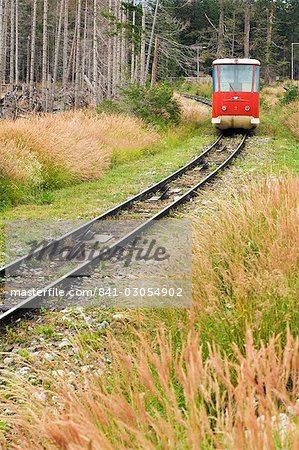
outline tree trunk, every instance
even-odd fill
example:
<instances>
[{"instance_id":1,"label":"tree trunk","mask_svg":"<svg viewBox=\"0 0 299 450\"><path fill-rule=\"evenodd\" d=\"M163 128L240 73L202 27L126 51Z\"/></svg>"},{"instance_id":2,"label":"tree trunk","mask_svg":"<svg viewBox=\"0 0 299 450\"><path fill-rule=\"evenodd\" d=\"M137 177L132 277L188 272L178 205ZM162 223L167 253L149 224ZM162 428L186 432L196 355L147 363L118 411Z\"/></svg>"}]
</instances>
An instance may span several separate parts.
<instances>
[{"instance_id":1,"label":"tree trunk","mask_svg":"<svg viewBox=\"0 0 299 450\"><path fill-rule=\"evenodd\" d=\"M94 91L93 95L94 103L95 105L97 103L97 99L98 79L98 75L97 46L97 0L94 0L93 9L93 70L92 74L93 78L93 87Z\"/></svg>"},{"instance_id":2,"label":"tree trunk","mask_svg":"<svg viewBox=\"0 0 299 450\"><path fill-rule=\"evenodd\" d=\"M2 93L3 72L3 63L2 65L3 57L4 40L3 25L3 14L4 10L3 9L3 0L0 0L0 98Z\"/></svg>"},{"instance_id":3,"label":"tree trunk","mask_svg":"<svg viewBox=\"0 0 299 450\"><path fill-rule=\"evenodd\" d=\"M111 31L111 25L109 21L108 24L108 44L107 51L108 55L107 56L108 59L107 64L107 97L111 99L112 89L112 72L113 52L113 41L110 35ZM112 10L112 0L109 0L108 9L109 7L109 15L111 14Z\"/></svg>"},{"instance_id":4,"label":"tree trunk","mask_svg":"<svg viewBox=\"0 0 299 450\"><path fill-rule=\"evenodd\" d=\"M69 80L70 78L70 74L73 78L73 73L71 74L71 69L72 65L74 66L75 52L77 33L77 22L76 22L71 48L68 60L68 62L66 74L66 79Z\"/></svg>"},{"instance_id":5,"label":"tree trunk","mask_svg":"<svg viewBox=\"0 0 299 450\"><path fill-rule=\"evenodd\" d=\"M27 40L27 54L26 71L26 82L27 86L29 86L30 78L30 35L28 35Z\"/></svg>"},{"instance_id":6,"label":"tree trunk","mask_svg":"<svg viewBox=\"0 0 299 450\"><path fill-rule=\"evenodd\" d=\"M116 40L117 44L116 59L116 92L119 85L120 80L121 76L121 36L122 30L119 32L117 28L117 35ZM121 23L122 19L121 20L120 1L122 0L117 0L116 5L116 13L117 21Z\"/></svg>"},{"instance_id":7,"label":"tree trunk","mask_svg":"<svg viewBox=\"0 0 299 450\"><path fill-rule=\"evenodd\" d=\"M250 5L250 0L244 0L244 57L249 59L250 55Z\"/></svg>"},{"instance_id":8,"label":"tree trunk","mask_svg":"<svg viewBox=\"0 0 299 450\"><path fill-rule=\"evenodd\" d=\"M268 8L268 13L267 34L266 46L265 63L265 84L269 84L271 80L270 75L270 69L271 49L272 41L273 27L274 5L272 1L271 1Z\"/></svg>"},{"instance_id":9,"label":"tree trunk","mask_svg":"<svg viewBox=\"0 0 299 450\"><path fill-rule=\"evenodd\" d=\"M156 4L155 9L153 21L150 38L148 49L148 53L147 58L145 73L145 84L146 82L148 77L149 71L150 62L151 58L152 48L153 41L155 29L157 19L159 4L159 0L156 0Z\"/></svg>"},{"instance_id":10,"label":"tree trunk","mask_svg":"<svg viewBox=\"0 0 299 450\"><path fill-rule=\"evenodd\" d=\"M47 59L48 49L47 47L48 45L48 0L44 0L43 9L43 35L42 58L42 92L43 110L47 112L47 97L48 97L47 93L48 77L48 57Z\"/></svg>"},{"instance_id":11,"label":"tree trunk","mask_svg":"<svg viewBox=\"0 0 299 450\"><path fill-rule=\"evenodd\" d=\"M11 0L10 21L11 21L10 26L10 76L9 80L10 82L10 88L11 92L13 90L15 75L15 1Z\"/></svg>"},{"instance_id":12,"label":"tree trunk","mask_svg":"<svg viewBox=\"0 0 299 450\"><path fill-rule=\"evenodd\" d=\"M80 35L81 37L81 0L78 0L77 7L77 20L76 18L77 26L77 30L76 51L75 72L75 107L79 107L79 101L80 79L80 60L81 54L80 50L81 42Z\"/></svg>"},{"instance_id":13,"label":"tree trunk","mask_svg":"<svg viewBox=\"0 0 299 450\"><path fill-rule=\"evenodd\" d=\"M117 73L118 69L117 64L117 54L118 44L117 33L117 29L116 25L114 26L113 49L112 72L112 97L115 97L116 93L117 79ZM115 0L114 5L114 15L117 19L118 14L117 13L117 0Z\"/></svg>"},{"instance_id":14,"label":"tree trunk","mask_svg":"<svg viewBox=\"0 0 299 450\"><path fill-rule=\"evenodd\" d=\"M56 85L58 68L59 58L59 54L61 37L62 21L64 5L64 0L61 0L58 23L57 32L55 42L54 66L53 71L53 80L54 90Z\"/></svg>"},{"instance_id":15,"label":"tree trunk","mask_svg":"<svg viewBox=\"0 0 299 450\"><path fill-rule=\"evenodd\" d=\"M83 40L82 59L81 72L81 81L82 79L83 81L86 70L86 62L87 42L87 34L88 14L89 11L88 6L88 0L85 0L84 17L84 21Z\"/></svg>"},{"instance_id":16,"label":"tree trunk","mask_svg":"<svg viewBox=\"0 0 299 450\"><path fill-rule=\"evenodd\" d=\"M145 0L142 0L142 28L141 33L142 33L141 37L141 41L140 62L140 83L143 87L146 83L145 75L146 57L145 51L146 47L146 7Z\"/></svg>"},{"instance_id":17,"label":"tree trunk","mask_svg":"<svg viewBox=\"0 0 299 450\"><path fill-rule=\"evenodd\" d=\"M36 33L36 29L37 7L37 0L33 0L32 22L31 44L30 68L30 102L31 108L33 105L33 100L34 80L35 57L35 51Z\"/></svg>"},{"instance_id":18,"label":"tree trunk","mask_svg":"<svg viewBox=\"0 0 299 450\"><path fill-rule=\"evenodd\" d=\"M155 85L157 77L158 62L159 48L159 38L160 37L156 36L155 41L155 50L153 64L152 71L151 84L151 88Z\"/></svg>"},{"instance_id":19,"label":"tree trunk","mask_svg":"<svg viewBox=\"0 0 299 450\"><path fill-rule=\"evenodd\" d=\"M16 32L15 41L15 84L18 85L19 83L19 0L15 0L15 34Z\"/></svg>"},{"instance_id":20,"label":"tree trunk","mask_svg":"<svg viewBox=\"0 0 299 450\"><path fill-rule=\"evenodd\" d=\"M235 42L236 26L236 13L234 9L233 16L233 28L232 37L231 52L231 56L234 57L235 47Z\"/></svg>"},{"instance_id":21,"label":"tree trunk","mask_svg":"<svg viewBox=\"0 0 299 450\"><path fill-rule=\"evenodd\" d=\"M65 104L66 102L66 93L68 81L68 0L64 0L64 32L63 53L63 79L64 99Z\"/></svg>"},{"instance_id":22,"label":"tree trunk","mask_svg":"<svg viewBox=\"0 0 299 450\"><path fill-rule=\"evenodd\" d=\"M121 24L122 24L120 40L120 77L121 83L123 83L125 79L126 72L127 58L127 52L126 37L125 28L126 30L127 17L125 12L124 11L120 11Z\"/></svg>"},{"instance_id":23,"label":"tree trunk","mask_svg":"<svg viewBox=\"0 0 299 450\"><path fill-rule=\"evenodd\" d=\"M224 56L224 0L220 0L220 13L219 17L218 34L218 39L217 54L217 58L220 58Z\"/></svg>"},{"instance_id":24,"label":"tree trunk","mask_svg":"<svg viewBox=\"0 0 299 450\"><path fill-rule=\"evenodd\" d=\"M135 33L136 17L135 4L135 0L132 0L133 13L132 20L132 37L131 56L131 82L134 82L135 80Z\"/></svg>"},{"instance_id":25,"label":"tree trunk","mask_svg":"<svg viewBox=\"0 0 299 450\"><path fill-rule=\"evenodd\" d=\"M3 76L1 82L5 84L6 82L7 62L7 53L8 47L7 43L8 29L8 21L10 13L9 2L9 0L5 0L4 6L3 21L3 39L2 37L3 44L2 55L2 59L1 63L2 63Z\"/></svg>"}]
</instances>

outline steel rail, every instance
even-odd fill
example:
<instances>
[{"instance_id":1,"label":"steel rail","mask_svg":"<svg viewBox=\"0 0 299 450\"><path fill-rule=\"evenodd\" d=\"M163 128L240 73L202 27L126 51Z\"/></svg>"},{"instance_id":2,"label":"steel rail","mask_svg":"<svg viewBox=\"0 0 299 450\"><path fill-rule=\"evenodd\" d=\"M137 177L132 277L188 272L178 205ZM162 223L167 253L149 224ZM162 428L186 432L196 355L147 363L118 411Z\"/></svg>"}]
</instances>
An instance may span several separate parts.
<instances>
[{"instance_id":1,"label":"steel rail","mask_svg":"<svg viewBox=\"0 0 299 450\"><path fill-rule=\"evenodd\" d=\"M40 290L44 292L45 294L54 288L65 288L73 283L74 283L74 278L85 276L92 271L95 267L99 265L100 261L115 248L126 245L132 241L140 232L144 232L154 224L158 220L168 215L170 211L171 211L187 201L192 197L196 195L197 190L201 188L207 183L214 179L219 172L228 166L244 147L248 134L246 133L234 151L222 164L209 174L202 180L190 189L178 199L170 204L132 231L107 248L95 258L89 261L86 261L76 268ZM38 306L33 304L38 300L40 300L40 296L33 295L6 311L0 315L0 324L5 324L11 320L16 314L19 315L31 309L38 309Z\"/></svg>"},{"instance_id":2,"label":"steel rail","mask_svg":"<svg viewBox=\"0 0 299 450\"><path fill-rule=\"evenodd\" d=\"M152 186L142 191L136 195L87 222L79 227L69 232L41 247L0 268L0 280L5 277L5 273L10 270L16 270L20 267L22 263L34 257L38 257L58 244L62 243L69 238L78 238L79 236L83 237L96 222L116 216L119 213L129 208L132 204L145 198L149 195L158 191L166 184L174 180L189 170L196 165L220 142L224 134L220 134L216 140L203 152L184 166Z\"/></svg>"},{"instance_id":3,"label":"steel rail","mask_svg":"<svg viewBox=\"0 0 299 450\"><path fill-rule=\"evenodd\" d=\"M186 98L189 99L191 99L204 104L208 105L208 106L212 107L212 101L204 97L198 96L195 95L182 93L181 95Z\"/></svg>"}]
</instances>

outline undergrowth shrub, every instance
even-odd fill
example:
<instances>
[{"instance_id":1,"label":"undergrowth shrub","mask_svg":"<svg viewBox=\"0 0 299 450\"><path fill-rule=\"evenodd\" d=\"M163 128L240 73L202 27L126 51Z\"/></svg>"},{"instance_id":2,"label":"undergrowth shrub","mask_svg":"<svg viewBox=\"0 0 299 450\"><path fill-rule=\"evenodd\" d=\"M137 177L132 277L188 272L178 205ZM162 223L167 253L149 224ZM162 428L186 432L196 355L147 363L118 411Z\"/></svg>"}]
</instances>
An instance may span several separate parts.
<instances>
[{"instance_id":1,"label":"undergrowth shrub","mask_svg":"<svg viewBox=\"0 0 299 450\"><path fill-rule=\"evenodd\" d=\"M102 112L103 111L109 113L122 112L130 115L134 115L150 124L162 127L166 127L169 125L177 124L180 122L181 112L180 103L173 97L173 90L170 85L162 83L157 83L154 87L150 88L145 87L135 84L131 84L121 90L121 99L115 101L107 100L101 103L97 107L97 111Z\"/></svg>"},{"instance_id":2,"label":"undergrowth shrub","mask_svg":"<svg viewBox=\"0 0 299 450\"><path fill-rule=\"evenodd\" d=\"M187 81L187 82L182 83L179 89L181 92L199 96L209 99L213 98L212 97L213 90L212 89L212 83L210 82L198 82L194 81L194 82Z\"/></svg>"},{"instance_id":3,"label":"undergrowth shrub","mask_svg":"<svg viewBox=\"0 0 299 450\"><path fill-rule=\"evenodd\" d=\"M299 100L299 86L296 84L289 84L285 87L285 91L283 94L281 98L281 103L284 104L288 104L295 101Z\"/></svg>"}]
</instances>

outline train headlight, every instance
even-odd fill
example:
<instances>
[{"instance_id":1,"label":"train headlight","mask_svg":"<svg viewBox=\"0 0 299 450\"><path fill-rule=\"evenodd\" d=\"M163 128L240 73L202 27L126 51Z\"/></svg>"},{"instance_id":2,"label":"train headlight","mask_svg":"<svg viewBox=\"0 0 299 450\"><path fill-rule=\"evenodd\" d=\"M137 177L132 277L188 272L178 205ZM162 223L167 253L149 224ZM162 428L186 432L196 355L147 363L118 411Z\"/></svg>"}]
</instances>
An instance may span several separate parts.
<instances>
[{"instance_id":1,"label":"train headlight","mask_svg":"<svg viewBox=\"0 0 299 450\"><path fill-rule=\"evenodd\" d=\"M226 106L222 106L222 111L226 111L227 109L227 107Z\"/></svg>"},{"instance_id":2,"label":"train headlight","mask_svg":"<svg viewBox=\"0 0 299 450\"><path fill-rule=\"evenodd\" d=\"M250 111L250 106L246 105L248 106L245 106L245 111Z\"/></svg>"}]
</instances>

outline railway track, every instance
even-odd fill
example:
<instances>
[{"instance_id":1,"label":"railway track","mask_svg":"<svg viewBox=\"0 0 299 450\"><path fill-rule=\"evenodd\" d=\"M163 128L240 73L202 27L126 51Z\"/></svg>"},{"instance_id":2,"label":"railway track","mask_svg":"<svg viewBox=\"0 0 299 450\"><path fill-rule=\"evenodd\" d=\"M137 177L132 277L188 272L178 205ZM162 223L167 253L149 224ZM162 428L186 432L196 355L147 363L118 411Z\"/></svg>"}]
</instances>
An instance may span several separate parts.
<instances>
[{"instance_id":1,"label":"railway track","mask_svg":"<svg viewBox=\"0 0 299 450\"><path fill-rule=\"evenodd\" d=\"M18 277L25 273L29 275L31 271L39 274L43 272L43 256L47 252L61 248L66 244L75 249L83 241L87 243L91 242L102 232L101 227L104 222L113 218L121 218L128 221L128 226L118 230L116 226L109 239L109 245L103 246L96 255L83 262L76 262L75 267L64 267L64 273L62 269L64 264L60 264L56 267L57 273L50 281L42 276L38 277L41 284L37 289L42 289L44 293L53 292L54 289L68 289L97 270L106 253L116 248L127 246L132 242L135 237L148 230L158 220L163 218L196 195L197 191L202 188L228 166L244 147L247 135L228 137L221 134L204 152L184 166L162 180L131 198L79 227L8 264L0 269L0 289L2 293L2 307L0 304L0 324L8 324L24 313L42 306L40 297L35 294L27 297L18 302L9 296L9 281L18 282ZM134 225L128 219L137 218L142 222Z\"/></svg>"},{"instance_id":2,"label":"railway track","mask_svg":"<svg viewBox=\"0 0 299 450\"><path fill-rule=\"evenodd\" d=\"M212 101L204 97L188 94L183 93L182 96L188 99L194 100L198 102L202 103L211 107L212 107Z\"/></svg>"}]
</instances>

